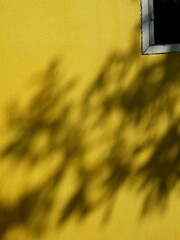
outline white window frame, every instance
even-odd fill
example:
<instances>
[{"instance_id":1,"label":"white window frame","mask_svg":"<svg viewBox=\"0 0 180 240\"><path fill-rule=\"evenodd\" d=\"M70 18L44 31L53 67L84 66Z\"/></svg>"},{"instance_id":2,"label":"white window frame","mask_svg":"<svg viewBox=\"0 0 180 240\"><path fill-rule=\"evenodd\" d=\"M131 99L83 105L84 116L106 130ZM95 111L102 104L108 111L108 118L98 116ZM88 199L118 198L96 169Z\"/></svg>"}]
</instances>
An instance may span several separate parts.
<instances>
[{"instance_id":1,"label":"white window frame","mask_svg":"<svg viewBox=\"0 0 180 240\"><path fill-rule=\"evenodd\" d=\"M141 15L142 19L141 19L142 39L142 53L143 55L150 54L159 54L163 53L180 52L180 44L154 44L154 13L153 0L141 0Z\"/></svg>"}]
</instances>

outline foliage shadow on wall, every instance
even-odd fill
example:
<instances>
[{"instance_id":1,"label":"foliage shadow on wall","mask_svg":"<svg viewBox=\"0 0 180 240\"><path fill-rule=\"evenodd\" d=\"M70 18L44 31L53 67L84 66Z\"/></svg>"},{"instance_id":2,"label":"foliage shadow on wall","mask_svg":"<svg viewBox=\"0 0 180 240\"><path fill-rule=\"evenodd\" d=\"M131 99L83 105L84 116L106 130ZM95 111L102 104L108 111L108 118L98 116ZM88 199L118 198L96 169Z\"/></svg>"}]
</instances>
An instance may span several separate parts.
<instances>
[{"instance_id":1,"label":"foliage shadow on wall","mask_svg":"<svg viewBox=\"0 0 180 240\"><path fill-rule=\"evenodd\" d=\"M156 206L164 207L172 191L178 186L180 178L180 128L179 124L180 110L179 92L180 86L180 55L166 55L153 62L137 53L138 45L136 41L128 53L114 52L108 57L97 76L77 100L73 95L77 92L78 84L75 80L64 82L58 73L59 61L53 61L45 72L40 76L39 87L36 93L25 110L21 111L18 107L10 111L7 119L8 127L7 131L11 133L12 137L1 150L1 163L7 162L13 164L15 173L22 164L27 163L29 167L29 172L33 174L34 169L40 167L48 169L56 158L56 167L43 177L39 177L39 182L25 193L20 195L12 206L0 203L0 236L1 240L9 230L14 227L23 225L28 231L39 234L44 233L53 210L59 211L56 222L60 226L76 214L81 221L90 213L104 205L110 206L110 212L113 207L112 203L119 193L124 184L137 189L137 193L144 195L144 204L142 208L142 215L146 214ZM62 183L70 174L74 175L73 190L69 195L67 201L57 206L58 193ZM38 145L42 140L42 144Z\"/></svg>"}]
</instances>

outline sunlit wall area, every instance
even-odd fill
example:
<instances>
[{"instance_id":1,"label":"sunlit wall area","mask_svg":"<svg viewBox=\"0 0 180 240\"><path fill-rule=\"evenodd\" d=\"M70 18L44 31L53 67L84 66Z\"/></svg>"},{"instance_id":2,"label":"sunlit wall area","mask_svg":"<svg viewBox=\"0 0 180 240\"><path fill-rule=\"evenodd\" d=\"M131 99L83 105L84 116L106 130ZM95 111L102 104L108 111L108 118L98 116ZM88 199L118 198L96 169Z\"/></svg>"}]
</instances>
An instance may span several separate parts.
<instances>
[{"instance_id":1,"label":"sunlit wall area","mask_svg":"<svg viewBox=\"0 0 180 240\"><path fill-rule=\"evenodd\" d=\"M0 15L0 112L1 116L0 129L0 239L5 240L15 239L24 240L30 239L95 240L145 240L178 240L180 236L179 224L180 216L179 198L178 194L179 188L180 128L179 124L180 112L180 70L179 55L163 55L141 56L140 5L139 0L100 0L33 0L29 1L19 0L1 0Z\"/></svg>"},{"instance_id":2,"label":"sunlit wall area","mask_svg":"<svg viewBox=\"0 0 180 240\"><path fill-rule=\"evenodd\" d=\"M79 75L83 69L83 73L90 72L97 68L96 65L100 66L105 57L113 50L121 49L126 50L132 41L131 35L135 28L139 23L140 17L139 10L139 4L133 2L117 1L110 2L106 1L99 3L96 1L83 1L79 0L69 3L69 1L58 1L54 0L50 2L48 0L38 1L33 1L25 2L20 0L16 1L3 1L1 3L1 57L2 61L1 72L3 79L6 75L6 82L10 79L22 79L44 68L49 62L53 58L57 55L64 58L69 64L68 71L74 71ZM128 14L129 17L124 17Z\"/></svg>"}]
</instances>

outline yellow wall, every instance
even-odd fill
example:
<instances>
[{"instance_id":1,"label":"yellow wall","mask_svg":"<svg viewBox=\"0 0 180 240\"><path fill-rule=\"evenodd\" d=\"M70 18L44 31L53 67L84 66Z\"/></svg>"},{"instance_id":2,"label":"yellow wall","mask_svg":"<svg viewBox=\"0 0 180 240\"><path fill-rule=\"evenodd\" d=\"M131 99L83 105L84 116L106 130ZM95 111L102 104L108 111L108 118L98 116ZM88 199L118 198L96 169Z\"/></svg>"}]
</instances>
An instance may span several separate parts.
<instances>
[{"instance_id":1,"label":"yellow wall","mask_svg":"<svg viewBox=\"0 0 180 240\"><path fill-rule=\"evenodd\" d=\"M122 158L123 163L128 161L141 163L149 159L157 144L179 118L179 85L178 81L179 75L178 55L170 56L165 55L147 56L142 56L140 52L140 0L26 0L0 0L0 94L1 118L0 127L2 152L13 140L16 144L1 156L0 181L0 194L1 198L0 213L0 239L26 239L97 240L180 240L180 213L179 200L176 193L172 192L169 204L162 211L155 207L142 220L140 216L146 189L138 192L136 185L136 176L132 176L111 198L103 195L101 187L104 177L109 176L111 167L111 158L107 158L108 151L118 152L118 157L115 156L115 164ZM72 213L65 223L57 227L56 223L63 208L71 197L82 177L82 182L86 185L86 170L88 176L90 169L93 173L88 183L86 195L87 199L104 198L96 208L88 212L87 216L80 221L77 217L82 206ZM47 210L48 218L40 208L50 192L46 195L40 191L40 200L32 197L40 190L44 191L59 167L59 163L64 160L68 150L67 144L73 147L74 142L78 142L75 149L81 145L81 140L84 147L84 154L76 150L68 155L67 160L70 164L65 175L53 195L54 204L51 210ZM62 126L57 130L64 138L69 137L61 146L61 151L57 150L52 143L55 137L49 137L48 126L42 134L37 131L44 122L50 124L52 119L58 120L58 114L67 106L71 106L70 110L62 121ZM98 86L98 73L103 71L103 66L111 66L111 60L107 61L112 52L115 60L109 72L105 86ZM54 102L51 107L46 108L47 112L42 121L41 105L47 100L41 100L41 96L49 99L57 92L61 99ZM54 148L51 154L37 156L41 161L31 163L31 155L37 147L38 154L44 151L51 143ZM49 65L55 58L59 58L59 73L55 75L52 64L50 71L49 83L44 83ZM137 156L133 155L133 150L147 140L152 138L154 142ZM44 219L46 225L41 234L34 235L34 227L39 228ZM176 155L179 150L173 135L172 140L175 146L172 151L172 160L176 159ZM104 108L104 103L111 109L99 118ZM164 104L172 100L173 106L170 111ZM35 105L32 100L38 88L41 94L34 98ZM40 205L33 211L36 201L40 201ZM18 154L18 150L22 153L24 148L30 150L23 154ZM58 86L51 92L51 83ZM97 169L100 163L100 170L97 174L92 171ZM74 82L73 86L68 89L68 83ZM29 147L29 139L34 143ZM102 164L110 164L109 169ZM84 178L76 173L82 172ZM25 131L24 139L20 135ZM111 177L108 183L111 189ZM153 112L157 108L158 115ZM22 142L18 146L18 138ZM166 143L165 148L171 144ZM147 129L148 124L153 124ZM140 176L137 181L142 181Z\"/></svg>"}]
</instances>

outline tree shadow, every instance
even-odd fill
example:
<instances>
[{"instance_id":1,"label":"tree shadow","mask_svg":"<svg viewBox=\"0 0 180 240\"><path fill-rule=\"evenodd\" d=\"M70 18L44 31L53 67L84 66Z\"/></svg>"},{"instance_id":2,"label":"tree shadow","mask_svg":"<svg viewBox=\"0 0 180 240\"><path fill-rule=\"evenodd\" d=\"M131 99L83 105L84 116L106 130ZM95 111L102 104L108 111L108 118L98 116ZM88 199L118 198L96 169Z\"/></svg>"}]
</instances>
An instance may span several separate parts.
<instances>
[{"instance_id":1,"label":"tree shadow","mask_svg":"<svg viewBox=\"0 0 180 240\"><path fill-rule=\"evenodd\" d=\"M89 213L99 208L104 204L109 205L119 192L122 186L130 183L131 187L138 187L138 193L143 194L145 198L142 213L145 214L152 210L154 205L162 207L166 202L171 193L179 183L180 175L180 166L179 162L180 154L180 128L179 124L180 112L179 92L180 86L180 56L169 54L150 62L150 57L141 57L138 42L137 38L128 53L115 52L110 55L97 76L92 82L87 91L83 92L79 101L72 97L78 86L77 81L73 80L64 83L58 72L59 64L57 60L53 61L48 68L39 78L39 87L26 109L20 110L14 107L14 114L10 114L7 120L8 130L12 135L11 139L7 141L1 152L1 163L10 160L13 164L15 172L22 162L28 162L30 173L38 166L49 167L55 155L57 160L56 167L28 192L20 196L13 206L9 206L3 203L0 204L0 236L2 240L8 230L16 226L22 225L31 232L39 234L44 232L49 216L55 204L57 195L63 181L73 169L75 176L73 192L69 194L68 199L58 211L57 225L63 225L75 212L80 220L85 218ZM73 114L77 109L76 116Z\"/></svg>"}]
</instances>

